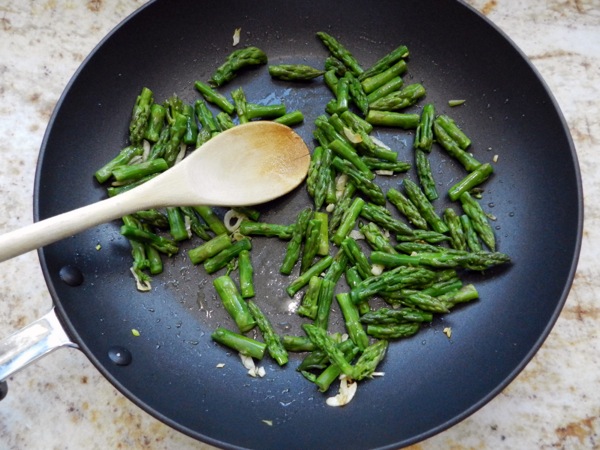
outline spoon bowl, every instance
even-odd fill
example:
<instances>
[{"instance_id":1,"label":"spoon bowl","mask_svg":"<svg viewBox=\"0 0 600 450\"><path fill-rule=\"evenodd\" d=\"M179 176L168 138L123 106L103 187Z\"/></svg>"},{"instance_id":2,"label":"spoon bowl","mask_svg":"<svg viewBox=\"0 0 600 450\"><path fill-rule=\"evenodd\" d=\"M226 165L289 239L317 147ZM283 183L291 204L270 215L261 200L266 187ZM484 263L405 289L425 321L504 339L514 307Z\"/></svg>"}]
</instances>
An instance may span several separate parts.
<instances>
[{"instance_id":1,"label":"spoon bowl","mask_svg":"<svg viewBox=\"0 0 600 450\"><path fill-rule=\"evenodd\" d=\"M136 188L113 197L35 223L0 236L0 262L75 234L89 228L141 210L171 206L190 206L199 205L222 206L247 206L265 203L288 193L301 184L306 176L310 160L310 153L302 138L289 127L274 122L256 121L234 127L217 135L170 169Z\"/></svg>"}]
</instances>

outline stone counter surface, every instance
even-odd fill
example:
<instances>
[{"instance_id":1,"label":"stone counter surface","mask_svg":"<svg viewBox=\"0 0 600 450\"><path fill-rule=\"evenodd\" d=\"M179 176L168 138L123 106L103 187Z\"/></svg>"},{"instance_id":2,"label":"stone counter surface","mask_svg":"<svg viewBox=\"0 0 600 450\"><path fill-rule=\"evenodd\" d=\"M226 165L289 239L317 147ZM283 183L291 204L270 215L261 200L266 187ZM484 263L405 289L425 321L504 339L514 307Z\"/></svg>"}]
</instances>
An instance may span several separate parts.
<instances>
[{"instance_id":1,"label":"stone counter surface","mask_svg":"<svg viewBox=\"0 0 600 450\"><path fill-rule=\"evenodd\" d=\"M556 97L572 133L582 171L586 213L580 263L568 301L550 336L528 366L501 394L466 420L446 431L412 447L419 450L450 449L600 449L600 305L597 300L600 287L600 113L600 0L469 0L471 4L499 26L533 62ZM119 22L145 2L140 0L0 0L0 127L2 163L0 167L0 234L32 221L32 195L36 162L43 134L55 104L74 72L92 49ZM155 420L117 392L78 350L61 349L10 378L8 396L0 402L0 449L211 449ZM0 338L44 315L52 304L34 251L1 264L0 277Z\"/></svg>"}]
</instances>

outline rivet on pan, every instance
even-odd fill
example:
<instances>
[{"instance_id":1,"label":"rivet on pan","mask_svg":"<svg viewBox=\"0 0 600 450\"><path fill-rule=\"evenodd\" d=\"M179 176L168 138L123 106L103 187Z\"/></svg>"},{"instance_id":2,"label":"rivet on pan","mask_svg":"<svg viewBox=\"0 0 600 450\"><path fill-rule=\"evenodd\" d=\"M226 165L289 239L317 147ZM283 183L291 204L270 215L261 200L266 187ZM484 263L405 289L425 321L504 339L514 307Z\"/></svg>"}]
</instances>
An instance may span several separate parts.
<instances>
[{"instance_id":1,"label":"rivet on pan","mask_svg":"<svg viewBox=\"0 0 600 450\"><path fill-rule=\"evenodd\" d=\"M82 273L78 268L68 265L60 268L59 275L60 279L68 285L73 286L78 286L82 284L84 280L84 277Z\"/></svg>"},{"instance_id":2,"label":"rivet on pan","mask_svg":"<svg viewBox=\"0 0 600 450\"><path fill-rule=\"evenodd\" d=\"M115 365L125 366L130 364L132 360L132 356L130 352L125 348L121 346L113 346L109 348L108 353L109 358Z\"/></svg>"}]
</instances>

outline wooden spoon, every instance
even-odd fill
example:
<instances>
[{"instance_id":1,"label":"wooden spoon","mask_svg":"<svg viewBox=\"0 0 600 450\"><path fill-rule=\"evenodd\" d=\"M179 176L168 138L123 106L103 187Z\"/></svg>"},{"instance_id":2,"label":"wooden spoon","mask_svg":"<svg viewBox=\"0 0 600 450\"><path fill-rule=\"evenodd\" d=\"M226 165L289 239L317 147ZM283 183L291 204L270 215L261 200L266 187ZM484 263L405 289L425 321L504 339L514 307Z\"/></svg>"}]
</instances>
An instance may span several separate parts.
<instances>
[{"instance_id":1,"label":"wooden spoon","mask_svg":"<svg viewBox=\"0 0 600 450\"><path fill-rule=\"evenodd\" d=\"M209 205L214 206L246 206L267 202L290 192L300 184L306 176L310 160L309 150L301 138L289 127L273 122L259 121L237 126L219 134L194 151L180 163L140 186L111 198L52 217L0 236L0 262L73 235L92 227L141 210L171 206Z\"/></svg>"}]
</instances>

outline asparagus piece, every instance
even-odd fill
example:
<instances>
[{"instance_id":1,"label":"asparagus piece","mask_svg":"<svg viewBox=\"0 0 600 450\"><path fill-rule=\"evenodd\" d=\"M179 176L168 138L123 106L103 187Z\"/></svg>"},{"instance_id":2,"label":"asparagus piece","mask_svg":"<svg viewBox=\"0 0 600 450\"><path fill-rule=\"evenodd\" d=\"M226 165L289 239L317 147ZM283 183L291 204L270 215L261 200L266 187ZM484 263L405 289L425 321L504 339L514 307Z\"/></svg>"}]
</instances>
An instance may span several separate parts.
<instances>
[{"instance_id":1,"label":"asparagus piece","mask_svg":"<svg viewBox=\"0 0 600 450\"><path fill-rule=\"evenodd\" d=\"M450 244L454 249L461 250L466 250L467 246L466 240L466 236L464 232L460 218L452 208L449 207L444 210L443 218L448 227L451 240L450 239Z\"/></svg>"},{"instance_id":2,"label":"asparagus piece","mask_svg":"<svg viewBox=\"0 0 600 450\"><path fill-rule=\"evenodd\" d=\"M317 307L317 313L313 323L316 326L327 330L331 308L333 302L335 286L335 282L329 279L324 278L321 283L318 296Z\"/></svg>"},{"instance_id":3,"label":"asparagus piece","mask_svg":"<svg viewBox=\"0 0 600 450\"><path fill-rule=\"evenodd\" d=\"M164 127L165 123L166 114L166 110L161 104L153 103L150 110L150 116L148 120L148 125L144 134L144 139L154 143L158 141L160 134Z\"/></svg>"},{"instance_id":4,"label":"asparagus piece","mask_svg":"<svg viewBox=\"0 0 600 450\"><path fill-rule=\"evenodd\" d=\"M449 230L447 226L435 211L433 206L422 191L417 184L406 178L402 181L408 197L417 208L421 215L432 228L435 231L439 233L445 233Z\"/></svg>"},{"instance_id":5,"label":"asparagus piece","mask_svg":"<svg viewBox=\"0 0 600 450\"><path fill-rule=\"evenodd\" d=\"M213 282L215 289L221 300L224 307L239 328L240 332L245 333L255 327L257 323L250 310L247 303L242 297L237 287L232 279L226 274L215 279Z\"/></svg>"},{"instance_id":6,"label":"asparagus piece","mask_svg":"<svg viewBox=\"0 0 600 450\"><path fill-rule=\"evenodd\" d=\"M351 99L356 106L363 115L367 114L369 107L369 102L361 84L359 80L351 73L347 72L344 77L347 81Z\"/></svg>"},{"instance_id":7,"label":"asparagus piece","mask_svg":"<svg viewBox=\"0 0 600 450\"><path fill-rule=\"evenodd\" d=\"M373 179L374 177L373 173L356 152L352 146L345 141L339 139L335 139L330 142L327 148L331 149L335 155L349 162L368 179Z\"/></svg>"},{"instance_id":8,"label":"asparagus piece","mask_svg":"<svg viewBox=\"0 0 600 450\"><path fill-rule=\"evenodd\" d=\"M146 223L155 227L165 229L169 227L168 220L166 215L159 211L155 209L146 210L138 211L132 216L144 223Z\"/></svg>"},{"instance_id":9,"label":"asparagus piece","mask_svg":"<svg viewBox=\"0 0 600 450\"><path fill-rule=\"evenodd\" d=\"M390 52L380 59L374 64L360 75L360 79L363 80L376 75L386 70L399 61L404 59L408 57L409 53L408 49L405 45L401 45Z\"/></svg>"},{"instance_id":10,"label":"asparagus piece","mask_svg":"<svg viewBox=\"0 0 600 450\"><path fill-rule=\"evenodd\" d=\"M239 123L242 124L247 123L250 119L247 114L247 107L248 103L243 89L244 88L240 87L232 91L231 95L234 102L235 109L238 117Z\"/></svg>"},{"instance_id":11,"label":"asparagus piece","mask_svg":"<svg viewBox=\"0 0 600 450\"><path fill-rule=\"evenodd\" d=\"M325 59L324 66L326 71L333 71L337 77L341 77L345 75L347 69L343 62L337 58L333 56L329 56Z\"/></svg>"},{"instance_id":12,"label":"asparagus piece","mask_svg":"<svg viewBox=\"0 0 600 450\"><path fill-rule=\"evenodd\" d=\"M135 279L138 290L149 290L150 288L151 277L143 271L149 268L149 262L146 250L148 246L141 242L131 239L127 239L131 247L131 253L133 261L130 269ZM141 227L141 224L133 216L125 216L122 218L124 225L125 225L135 228Z\"/></svg>"},{"instance_id":13,"label":"asparagus piece","mask_svg":"<svg viewBox=\"0 0 600 450\"><path fill-rule=\"evenodd\" d=\"M319 232L318 243L317 255L321 256L325 256L329 254L329 226L328 224L329 216L327 213L319 211L314 211L314 219L319 220L321 224Z\"/></svg>"},{"instance_id":14,"label":"asparagus piece","mask_svg":"<svg viewBox=\"0 0 600 450\"><path fill-rule=\"evenodd\" d=\"M295 110L273 119L273 121L284 125L291 126L296 125L304 121L304 116L302 112L298 110Z\"/></svg>"},{"instance_id":15,"label":"asparagus piece","mask_svg":"<svg viewBox=\"0 0 600 450\"><path fill-rule=\"evenodd\" d=\"M235 111L235 107L226 97L215 90L208 84L201 81L196 81L194 85L197 90L201 93L205 100L215 105L221 109L221 110L230 115Z\"/></svg>"},{"instance_id":16,"label":"asparagus piece","mask_svg":"<svg viewBox=\"0 0 600 450\"><path fill-rule=\"evenodd\" d=\"M309 81L324 74L325 70L317 69L309 65L297 64L281 64L279 65L271 65L268 67L268 71L271 77L282 80L289 81Z\"/></svg>"},{"instance_id":17,"label":"asparagus piece","mask_svg":"<svg viewBox=\"0 0 600 450\"><path fill-rule=\"evenodd\" d=\"M279 335L275 331L270 321L264 314L256 303L250 300L247 304L250 311L255 320L257 325L260 330L267 347L267 350L272 358L281 366L285 365L288 361L288 354Z\"/></svg>"},{"instance_id":18,"label":"asparagus piece","mask_svg":"<svg viewBox=\"0 0 600 450\"><path fill-rule=\"evenodd\" d=\"M370 109L390 111L403 109L413 105L420 99L426 95L426 89L420 84L416 83L404 87L400 91L394 92L374 101L369 105Z\"/></svg>"},{"instance_id":19,"label":"asparagus piece","mask_svg":"<svg viewBox=\"0 0 600 450\"><path fill-rule=\"evenodd\" d=\"M194 107L190 105L186 104L183 107L183 113L186 118L186 130L184 134L182 139L184 144L189 145L195 145L197 141L198 137L198 125L196 121Z\"/></svg>"},{"instance_id":20,"label":"asparagus piece","mask_svg":"<svg viewBox=\"0 0 600 450\"><path fill-rule=\"evenodd\" d=\"M207 241L212 238L208 232L208 225L207 225L201 221L195 211L192 207L183 206L179 208L184 215L187 221L192 232L203 240Z\"/></svg>"},{"instance_id":21,"label":"asparagus piece","mask_svg":"<svg viewBox=\"0 0 600 450\"><path fill-rule=\"evenodd\" d=\"M326 256L318 261L305 272L295 279L286 289L286 291L291 298L301 289L306 285L313 276L317 276L327 269L331 264L333 262L333 258L330 256Z\"/></svg>"},{"instance_id":22,"label":"asparagus piece","mask_svg":"<svg viewBox=\"0 0 600 450\"><path fill-rule=\"evenodd\" d=\"M333 235L331 239L338 247L354 227L355 223L359 216L362 208L366 202L362 198L356 197L342 218L339 226L336 231Z\"/></svg>"},{"instance_id":23,"label":"asparagus piece","mask_svg":"<svg viewBox=\"0 0 600 450\"><path fill-rule=\"evenodd\" d=\"M495 237L494 232L485 213L480 205L468 192L464 192L460 197L463 210L470 220L476 232L481 239L490 250L494 251L496 247Z\"/></svg>"},{"instance_id":24,"label":"asparagus piece","mask_svg":"<svg viewBox=\"0 0 600 450\"><path fill-rule=\"evenodd\" d=\"M399 191L391 187L386 194L387 199L406 217L408 221L418 228L425 230L428 228L427 222L422 216L420 212L410 199L405 196ZM402 233L406 235L410 233Z\"/></svg>"},{"instance_id":25,"label":"asparagus piece","mask_svg":"<svg viewBox=\"0 0 600 450\"><path fill-rule=\"evenodd\" d=\"M239 280L241 296L245 299L255 297L254 280L254 270L251 259L249 250L242 250L239 254L238 259Z\"/></svg>"},{"instance_id":26,"label":"asparagus piece","mask_svg":"<svg viewBox=\"0 0 600 450\"><path fill-rule=\"evenodd\" d=\"M135 181L129 183L125 185L119 186L111 186L107 188L107 193L109 197L113 197L127 191L132 189L148 181L159 174L152 174Z\"/></svg>"},{"instance_id":27,"label":"asparagus piece","mask_svg":"<svg viewBox=\"0 0 600 450\"><path fill-rule=\"evenodd\" d=\"M410 323L406 323L389 325L368 325L366 329L366 333L376 339L396 339L409 337L417 333L422 325L416 322L412 322Z\"/></svg>"},{"instance_id":28,"label":"asparagus piece","mask_svg":"<svg viewBox=\"0 0 600 450\"><path fill-rule=\"evenodd\" d=\"M493 172L493 167L488 163L483 163L467 175L461 180L452 186L448 191L449 198L453 201L458 200L463 193L471 191L475 187L486 181Z\"/></svg>"},{"instance_id":29,"label":"asparagus piece","mask_svg":"<svg viewBox=\"0 0 600 450\"><path fill-rule=\"evenodd\" d=\"M413 146L415 149L419 149L425 152L430 152L433 144L433 124L435 117L435 109L434 105L430 103L423 106L418 126L415 135Z\"/></svg>"},{"instance_id":30,"label":"asparagus piece","mask_svg":"<svg viewBox=\"0 0 600 450\"><path fill-rule=\"evenodd\" d=\"M178 242L186 240L190 238L185 222L184 217L179 207L167 207L166 210L167 216L169 223L169 231L174 241Z\"/></svg>"},{"instance_id":31,"label":"asparagus piece","mask_svg":"<svg viewBox=\"0 0 600 450\"><path fill-rule=\"evenodd\" d=\"M453 119L445 115L439 115L435 120L453 140L457 143L460 148L464 150L470 146L471 141L460 128L456 124Z\"/></svg>"},{"instance_id":32,"label":"asparagus piece","mask_svg":"<svg viewBox=\"0 0 600 450\"><path fill-rule=\"evenodd\" d=\"M205 101L198 99L194 104L195 111L199 122L202 126L203 130L205 130L212 136L218 134L221 130L213 114L208 107Z\"/></svg>"},{"instance_id":33,"label":"asparagus piece","mask_svg":"<svg viewBox=\"0 0 600 450\"><path fill-rule=\"evenodd\" d=\"M350 378L357 381L361 380L368 377L371 377L379 364L384 358L389 344L387 340L378 340L366 348L354 365Z\"/></svg>"},{"instance_id":34,"label":"asparagus piece","mask_svg":"<svg viewBox=\"0 0 600 450\"><path fill-rule=\"evenodd\" d=\"M370 223L360 226L360 230L363 234L365 236L366 240L373 250L386 252L394 254L397 253L393 246L389 240L384 234L380 228L373 222L368 222Z\"/></svg>"},{"instance_id":35,"label":"asparagus piece","mask_svg":"<svg viewBox=\"0 0 600 450\"><path fill-rule=\"evenodd\" d=\"M352 302L348 293L341 293L336 295L336 298L342 312L345 322L345 326L351 339L361 351L364 351L369 344L369 339L361 323L360 318L359 311L356 305Z\"/></svg>"},{"instance_id":36,"label":"asparagus piece","mask_svg":"<svg viewBox=\"0 0 600 450\"><path fill-rule=\"evenodd\" d=\"M380 325L399 324L409 322L430 322L434 319L431 313L412 308L406 308L392 309L383 307L374 311L370 311L360 317L361 323L368 325Z\"/></svg>"},{"instance_id":37,"label":"asparagus piece","mask_svg":"<svg viewBox=\"0 0 600 450\"><path fill-rule=\"evenodd\" d=\"M479 161L469 153L463 150L448 134L436 119L433 124L433 129L436 141L445 149L448 154L454 158L469 172L474 170L482 164Z\"/></svg>"},{"instance_id":38,"label":"asparagus piece","mask_svg":"<svg viewBox=\"0 0 600 450\"><path fill-rule=\"evenodd\" d=\"M310 196L314 198L317 187L318 180L319 176L319 171L323 161L324 154L324 150L322 146L318 146L314 148L309 165L306 181L307 191Z\"/></svg>"},{"instance_id":39,"label":"asparagus piece","mask_svg":"<svg viewBox=\"0 0 600 450\"><path fill-rule=\"evenodd\" d=\"M431 168L429 159L425 151L419 149L415 149L415 159L418 179L425 195L429 201L435 201L439 196Z\"/></svg>"},{"instance_id":40,"label":"asparagus piece","mask_svg":"<svg viewBox=\"0 0 600 450\"><path fill-rule=\"evenodd\" d=\"M227 130L234 127L235 125L232 118L231 117L228 113L221 111L215 117L216 122L218 127L219 128L223 131Z\"/></svg>"},{"instance_id":41,"label":"asparagus piece","mask_svg":"<svg viewBox=\"0 0 600 450\"><path fill-rule=\"evenodd\" d=\"M141 147L133 146L129 146L122 149L117 156L96 171L94 175L98 182L103 183L109 179L112 175L113 171L118 167L122 166L126 166L133 158L142 154L143 150Z\"/></svg>"},{"instance_id":42,"label":"asparagus piece","mask_svg":"<svg viewBox=\"0 0 600 450\"><path fill-rule=\"evenodd\" d=\"M240 225L238 230L242 235L249 236L256 236L277 237L284 240L290 240L293 234L294 225L285 225L261 222L256 222L249 220L243 220Z\"/></svg>"},{"instance_id":43,"label":"asparagus piece","mask_svg":"<svg viewBox=\"0 0 600 450\"><path fill-rule=\"evenodd\" d=\"M192 264L196 265L202 263L212 256L214 256L223 250L231 246L232 244L230 237L226 234L220 234L199 246L189 250L188 252L188 256Z\"/></svg>"},{"instance_id":44,"label":"asparagus piece","mask_svg":"<svg viewBox=\"0 0 600 450\"><path fill-rule=\"evenodd\" d=\"M347 126L351 129L356 132L363 131L368 134L372 132L373 126L367 122L361 117L350 110L340 113L340 117Z\"/></svg>"},{"instance_id":45,"label":"asparagus piece","mask_svg":"<svg viewBox=\"0 0 600 450\"><path fill-rule=\"evenodd\" d=\"M318 276L314 276L310 278L307 289L303 296L300 306L298 308L297 313L300 315L314 320L316 318L318 307L318 298L319 292L323 278Z\"/></svg>"},{"instance_id":46,"label":"asparagus piece","mask_svg":"<svg viewBox=\"0 0 600 450\"><path fill-rule=\"evenodd\" d=\"M367 99L369 104L392 93L400 90L404 84L403 78L396 76L385 83L381 85L375 89L367 95Z\"/></svg>"},{"instance_id":47,"label":"asparagus piece","mask_svg":"<svg viewBox=\"0 0 600 450\"><path fill-rule=\"evenodd\" d=\"M477 234L471 222L470 217L463 213L460 217L461 224L465 235L467 246L470 251L475 252L483 250Z\"/></svg>"},{"instance_id":48,"label":"asparagus piece","mask_svg":"<svg viewBox=\"0 0 600 450\"><path fill-rule=\"evenodd\" d=\"M305 233L304 243L304 247L302 252L300 273L304 273L312 264L318 252L320 244L321 227L322 223L321 220L313 219L309 220Z\"/></svg>"},{"instance_id":49,"label":"asparagus piece","mask_svg":"<svg viewBox=\"0 0 600 450\"><path fill-rule=\"evenodd\" d=\"M241 69L255 65L267 64L268 60L267 56L263 51L256 47L247 47L247 48L236 50L231 53L223 64L219 66L211 77L209 83L214 86L219 87L233 79Z\"/></svg>"},{"instance_id":50,"label":"asparagus piece","mask_svg":"<svg viewBox=\"0 0 600 450\"><path fill-rule=\"evenodd\" d=\"M347 255L349 260L349 264L355 266L360 276L363 280L372 277L371 265L365 254L361 250L357 243L354 239L350 237L346 237L341 243L341 247Z\"/></svg>"},{"instance_id":51,"label":"asparagus piece","mask_svg":"<svg viewBox=\"0 0 600 450\"><path fill-rule=\"evenodd\" d=\"M211 274L226 266L232 259L238 256L241 251L251 249L251 241L247 238L243 238L224 249L215 255L209 258L204 261L204 268L208 274Z\"/></svg>"},{"instance_id":52,"label":"asparagus piece","mask_svg":"<svg viewBox=\"0 0 600 450\"><path fill-rule=\"evenodd\" d=\"M437 268L463 268L478 271L486 270L492 267L506 263L510 261L510 257L504 253L498 252L488 252L484 251L478 252L451 253L446 251L431 252L414 254L409 255L399 254L393 255L385 252L373 251L370 256L372 263L381 264L387 267L402 267L406 265L422 265Z\"/></svg>"},{"instance_id":53,"label":"asparagus piece","mask_svg":"<svg viewBox=\"0 0 600 450\"><path fill-rule=\"evenodd\" d=\"M120 230L121 234L131 240L134 240L142 243L146 243L152 246L160 252L170 256L178 252L178 247L174 242L163 237L137 227L127 225L123 225Z\"/></svg>"},{"instance_id":54,"label":"asparagus piece","mask_svg":"<svg viewBox=\"0 0 600 450\"><path fill-rule=\"evenodd\" d=\"M248 102L246 105L246 116L248 120L259 119L272 119L280 117L286 114L287 110L285 105L281 104L263 105Z\"/></svg>"},{"instance_id":55,"label":"asparagus piece","mask_svg":"<svg viewBox=\"0 0 600 450\"><path fill-rule=\"evenodd\" d=\"M385 196L382 191L380 186L375 183L364 174L355 168L351 163L336 156L332 161L332 166L339 171L347 175L352 181L358 189L374 203L380 205L385 205Z\"/></svg>"},{"instance_id":56,"label":"asparagus piece","mask_svg":"<svg viewBox=\"0 0 600 450\"><path fill-rule=\"evenodd\" d=\"M410 163L402 161L392 161L384 160L372 157L362 157L363 161L370 169L375 171L380 170L391 171L396 173L405 172L409 171L411 167Z\"/></svg>"},{"instance_id":57,"label":"asparagus piece","mask_svg":"<svg viewBox=\"0 0 600 450\"><path fill-rule=\"evenodd\" d=\"M331 384L339 377L342 372L341 371L338 366L334 364L330 364L327 368L324 369L314 381L320 392L326 392ZM349 347L342 349L346 361L351 362L360 351L358 347L354 346Z\"/></svg>"},{"instance_id":58,"label":"asparagus piece","mask_svg":"<svg viewBox=\"0 0 600 450\"><path fill-rule=\"evenodd\" d=\"M328 49L333 56L340 60L353 75L360 76L363 71L362 68L354 56L338 41L332 36L325 32L321 31L317 32L317 36Z\"/></svg>"},{"instance_id":59,"label":"asparagus piece","mask_svg":"<svg viewBox=\"0 0 600 450\"><path fill-rule=\"evenodd\" d=\"M311 352L315 350L315 346L309 338L304 336L297 336L285 335L281 337L284 348L289 352Z\"/></svg>"},{"instance_id":60,"label":"asparagus piece","mask_svg":"<svg viewBox=\"0 0 600 450\"><path fill-rule=\"evenodd\" d=\"M132 113L132 115L129 127L129 139L131 144L138 147L142 142L147 129L152 106L154 102L153 92L145 86L137 97Z\"/></svg>"},{"instance_id":61,"label":"asparagus piece","mask_svg":"<svg viewBox=\"0 0 600 450\"><path fill-rule=\"evenodd\" d=\"M416 129L418 126L420 116L417 114L401 113L383 110L375 110L371 109L366 116L366 121L373 125L393 127L397 127L405 129Z\"/></svg>"},{"instance_id":62,"label":"asparagus piece","mask_svg":"<svg viewBox=\"0 0 600 450\"><path fill-rule=\"evenodd\" d=\"M341 277L345 270L348 264L349 260L347 254L342 250L344 249L339 249L333 258L333 262L332 262L323 278L337 283Z\"/></svg>"},{"instance_id":63,"label":"asparagus piece","mask_svg":"<svg viewBox=\"0 0 600 450\"><path fill-rule=\"evenodd\" d=\"M337 80L336 93L335 112L341 113L349 109L350 94L350 90L349 81L345 76Z\"/></svg>"},{"instance_id":64,"label":"asparagus piece","mask_svg":"<svg viewBox=\"0 0 600 450\"><path fill-rule=\"evenodd\" d=\"M373 92L387 83L405 73L407 69L407 65L404 60L400 60L382 72L373 76L361 80L362 85L365 93L369 94Z\"/></svg>"},{"instance_id":65,"label":"asparagus piece","mask_svg":"<svg viewBox=\"0 0 600 450\"><path fill-rule=\"evenodd\" d=\"M341 372L351 378L353 377L353 367L346 359L344 353L336 344L335 340L330 336L328 336L326 330L311 324L304 324L302 327L314 345L323 351L326 355L331 363L337 365Z\"/></svg>"},{"instance_id":66,"label":"asparagus piece","mask_svg":"<svg viewBox=\"0 0 600 450\"><path fill-rule=\"evenodd\" d=\"M193 208L204 221L208 226L213 233L217 235L222 234L227 234L228 231L223 222L214 211L210 206L199 205L201 206L194 206Z\"/></svg>"},{"instance_id":67,"label":"asparagus piece","mask_svg":"<svg viewBox=\"0 0 600 450\"><path fill-rule=\"evenodd\" d=\"M301 247L303 239L308 223L312 216L312 208L305 208L297 216L292 235L290 240L286 248L286 252L279 272L285 275L290 275L294 266L300 257L301 251Z\"/></svg>"},{"instance_id":68,"label":"asparagus piece","mask_svg":"<svg viewBox=\"0 0 600 450\"><path fill-rule=\"evenodd\" d=\"M330 217L329 222L329 228L330 234L334 234L340 224L342 220L344 215L350 206L353 201L354 195L356 191L355 185L351 182L347 182L345 185L343 190L335 205Z\"/></svg>"},{"instance_id":69,"label":"asparagus piece","mask_svg":"<svg viewBox=\"0 0 600 450\"><path fill-rule=\"evenodd\" d=\"M244 355L260 360L264 357L267 346L263 343L256 340L234 332L219 326L211 335L211 338L217 342L230 348Z\"/></svg>"}]
</instances>

